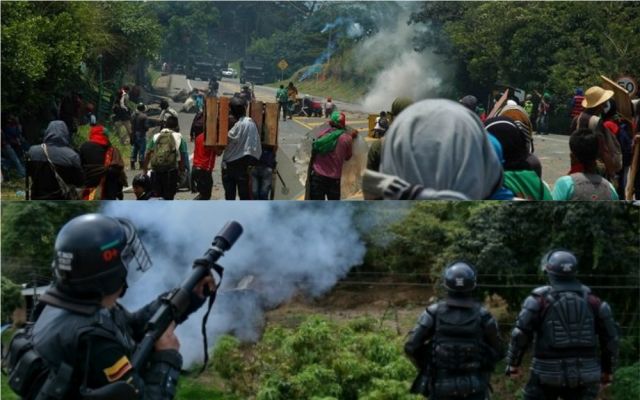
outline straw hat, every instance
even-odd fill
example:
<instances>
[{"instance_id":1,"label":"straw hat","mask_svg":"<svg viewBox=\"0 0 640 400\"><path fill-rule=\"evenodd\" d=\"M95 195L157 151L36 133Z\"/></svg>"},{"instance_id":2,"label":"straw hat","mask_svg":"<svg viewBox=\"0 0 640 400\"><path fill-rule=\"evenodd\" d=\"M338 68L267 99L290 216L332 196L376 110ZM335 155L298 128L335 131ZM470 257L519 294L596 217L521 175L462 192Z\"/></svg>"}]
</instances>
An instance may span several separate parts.
<instances>
[{"instance_id":1,"label":"straw hat","mask_svg":"<svg viewBox=\"0 0 640 400\"><path fill-rule=\"evenodd\" d=\"M594 108L602 104L614 96L614 92L610 90L606 90L598 86L593 86L585 91L585 98L582 102L582 106L585 108Z\"/></svg>"}]
</instances>

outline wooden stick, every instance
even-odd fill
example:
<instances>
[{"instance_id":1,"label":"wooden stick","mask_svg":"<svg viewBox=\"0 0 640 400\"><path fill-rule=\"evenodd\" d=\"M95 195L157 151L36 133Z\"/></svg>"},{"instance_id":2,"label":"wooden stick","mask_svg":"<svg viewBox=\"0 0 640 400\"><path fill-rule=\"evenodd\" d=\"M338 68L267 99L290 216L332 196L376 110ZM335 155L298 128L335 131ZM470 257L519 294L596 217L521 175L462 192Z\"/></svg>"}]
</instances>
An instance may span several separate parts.
<instances>
[{"instance_id":1,"label":"wooden stick","mask_svg":"<svg viewBox=\"0 0 640 400\"><path fill-rule=\"evenodd\" d=\"M640 162L640 142L637 142L634 149L633 153L633 157L631 165L630 171L627 177L627 182L625 190L625 196L626 200L633 200L635 189L635 180L638 170L638 166ZM640 135L640 133L637 133L636 136Z\"/></svg>"}]
</instances>

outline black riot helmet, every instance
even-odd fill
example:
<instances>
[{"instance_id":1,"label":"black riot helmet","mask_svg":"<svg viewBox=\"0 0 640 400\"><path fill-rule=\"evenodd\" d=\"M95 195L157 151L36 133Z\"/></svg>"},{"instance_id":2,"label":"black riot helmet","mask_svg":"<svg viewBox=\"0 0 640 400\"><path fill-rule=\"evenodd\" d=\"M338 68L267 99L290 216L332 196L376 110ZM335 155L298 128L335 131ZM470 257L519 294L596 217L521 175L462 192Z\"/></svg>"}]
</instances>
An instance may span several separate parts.
<instances>
[{"instance_id":1,"label":"black riot helmet","mask_svg":"<svg viewBox=\"0 0 640 400\"><path fill-rule=\"evenodd\" d=\"M149 256L130 221L119 218L113 218L98 214L87 214L72 219L63 226L56 238L54 259L52 265L55 275L55 284L57 288L71 296L83 297L104 296L112 294L134 282L144 272L150 268L151 264Z\"/></svg>"},{"instance_id":2,"label":"black riot helmet","mask_svg":"<svg viewBox=\"0 0 640 400\"><path fill-rule=\"evenodd\" d=\"M559 277L572 278L577 275L578 261L575 255L570 251L563 249L556 249L546 253L541 262L541 266L544 271L551 275Z\"/></svg>"},{"instance_id":3,"label":"black riot helmet","mask_svg":"<svg viewBox=\"0 0 640 400\"><path fill-rule=\"evenodd\" d=\"M475 267L464 261L454 261L445 268L442 279L443 281L443 285L447 291L458 293L467 293L472 291L476 286L476 279L477 281Z\"/></svg>"}]
</instances>

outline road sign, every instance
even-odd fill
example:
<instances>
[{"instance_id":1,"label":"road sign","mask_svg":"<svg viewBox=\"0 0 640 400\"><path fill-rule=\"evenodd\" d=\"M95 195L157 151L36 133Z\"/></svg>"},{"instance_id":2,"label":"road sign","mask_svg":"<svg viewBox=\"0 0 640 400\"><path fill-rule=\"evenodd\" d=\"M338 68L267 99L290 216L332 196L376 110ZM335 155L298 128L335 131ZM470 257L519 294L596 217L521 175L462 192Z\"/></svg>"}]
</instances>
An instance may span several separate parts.
<instances>
[{"instance_id":1,"label":"road sign","mask_svg":"<svg viewBox=\"0 0 640 400\"><path fill-rule=\"evenodd\" d=\"M620 77L616 80L618 84L619 85L623 88L628 91L631 98L637 97L636 96L638 92L638 84L635 79L629 76L623 76L621 77Z\"/></svg>"},{"instance_id":2,"label":"road sign","mask_svg":"<svg viewBox=\"0 0 640 400\"><path fill-rule=\"evenodd\" d=\"M288 68L288 64L286 60L284 59L281 59L277 65L280 70L284 70Z\"/></svg>"}]
</instances>

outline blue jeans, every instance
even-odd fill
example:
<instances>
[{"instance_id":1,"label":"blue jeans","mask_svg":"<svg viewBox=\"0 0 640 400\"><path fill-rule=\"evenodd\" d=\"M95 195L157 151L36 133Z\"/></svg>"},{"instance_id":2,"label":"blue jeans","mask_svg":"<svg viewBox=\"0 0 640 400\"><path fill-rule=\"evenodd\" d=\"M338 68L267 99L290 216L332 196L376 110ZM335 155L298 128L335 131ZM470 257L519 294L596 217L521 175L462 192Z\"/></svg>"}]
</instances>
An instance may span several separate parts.
<instances>
[{"instance_id":1,"label":"blue jeans","mask_svg":"<svg viewBox=\"0 0 640 400\"><path fill-rule=\"evenodd\" d=\"M252 184L252 189L253 199L258 200L269 200L269 196L272 189L273 169L269 167L261 166L257 166L251 170Z\"/></svg>"},{"instance_id":2,"label":"blue jeans","mask_svg":"<svg viewBox=\"0 0 640 400\"><path fill-rule=\"evenodd\" d=\"M144 133L137 132L134 137L134 140L132 152L131 161L134 162L137 160L141 163L143 162L146 150L146 138Z\"/></svg>"}]
</instances>

